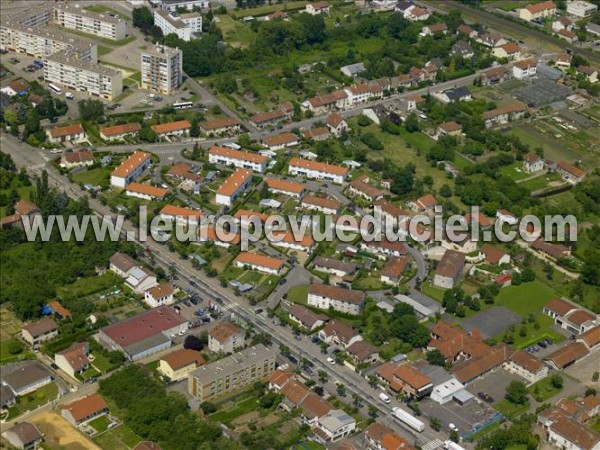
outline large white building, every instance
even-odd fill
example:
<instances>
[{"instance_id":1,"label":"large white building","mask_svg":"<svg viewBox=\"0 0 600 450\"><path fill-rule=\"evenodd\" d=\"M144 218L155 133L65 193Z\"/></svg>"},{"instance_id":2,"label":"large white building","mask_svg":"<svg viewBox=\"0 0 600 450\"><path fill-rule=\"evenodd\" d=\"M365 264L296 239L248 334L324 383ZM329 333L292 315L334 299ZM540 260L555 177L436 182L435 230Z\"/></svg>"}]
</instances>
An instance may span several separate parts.
<instances>
[{"instance_id":1,"label":"large white building","mask_svg":"<svg viewBox=\"0 0 600 450\"><path fill-rule=\"evenodd\" d=\"M196 34L202 33L202 17L199 13L193 12L180 14L174 11L170 11L161 9L154 9L154 19L155 25L159 27L165 36L169 34L175 34L181 39L185 41L189 41L193 38L197 37Z\"/></svg>"},{"instance_id":2,"label":"large white building","mask_svg":"<svg viewBox=\"0 0 600 450\"><path fill-rule=\"evenodd\" d=\"M589 17L595 14L598 10L598 6L592 3L584 1L579 0L577 1L567 1L567 13L574 16L578 17L583 18Z\"/></svg>"},{"instance_id":3,"label":"large white building","mask_svg":"<svg viewBox=\"0 0 600 450\"><path fill-rule=\"evenodd\" d=\"M336 311L348 314L357 315L362 311L366 296L364 292L352 290L321 284L312 284L310 287L307 300L307 304L321 309L327 310L331 307Z\"/></svg>"},{"instance_id":4,"label":"large white building","mask_svg":"<svg viewBox=\"0 0 600 450\"><path fill-rule=\"evenodd\" d=\"M125 38L127 33L126 22L122 18L111 15L87 11L77 5L74 6L66 3L57 3L53 11L53 19L56 24L65 28L74 30L97 36L103 38L113 40L120 40Z\"/></svg>"},{"instance_id":5,"label":"large white building","mask_svg":"<svg viewBox=\"0 0 600 450\"><path fill-rule=\"evenodd\" d=\"M136 180L151 163L150 153L137 151L132 154L116 168L115 168L111 174L111 186L121 187L125 187L132 182Z\"/></svg>"},{"instance_id":6,"label":"large white building","mask_svg":"<svg viewBox=\"0 0 600 450\"><path fill-rule=\"evenodd\" d=\"M123 89L122 74L120 71L101 66L94 62L90 62L79 58L77 52L72 49L68 49L54 54L46 58L44 68L44 77L46 81L62 85L70 89L86 93L90 95L110 100L112 100L121 94Z\"/></svg>"},{"instance_id":7,"label":"large white building","mask_svg":"<svg viewBox=\"0 0 600 450\"><path fill-rule=\"evenodd\" d=\"M209 151L209 163L226 165L240 168L249 169L258 172L263 172L266 168L267 157L254 153L236 150L226 147L220 147L214 146Z\"/></svg>"},{"instance_id":8,"label":"large white building","mask_svg":"<svg viewBox=\"0 0 600 450\"><path fill-rule=\"evenodd\" d=\"M149 0L153 7L161 7L168 10L172 11L176 11L182 8L191 11L194 9L207 9L211 6L209 0Z\"/></svg>"},{"instance_id":9,"label":"large white building","mask_svg":"<svg viewBox=\"0 0 600 450\"><path fill-rule=\"evenodd\" d=\"M163 46L158 46L141 52L141 88L168 95L176 90L182 83L182 53L180 49Z\"/></svg>"},{"instance_id":10,"label":"large white building","mask_svg":"<svg viewBox=\"0 0 600 450\"><path fill-rule=\"evenodd\" d=\"M219 205L231 206L237 197L250 186L252 179L252 171L245 169L237 169L219 188L216 193L216 203Z\"/></svg>"}]
</instances>

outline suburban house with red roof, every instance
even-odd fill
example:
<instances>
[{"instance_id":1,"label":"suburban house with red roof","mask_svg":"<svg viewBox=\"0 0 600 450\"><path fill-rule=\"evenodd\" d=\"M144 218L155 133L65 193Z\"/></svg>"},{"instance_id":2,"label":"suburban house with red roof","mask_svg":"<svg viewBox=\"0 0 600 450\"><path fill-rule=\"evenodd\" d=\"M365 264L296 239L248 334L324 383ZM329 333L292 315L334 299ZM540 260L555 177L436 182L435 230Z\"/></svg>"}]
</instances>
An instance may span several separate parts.
<instances>
[{"instance_id":1,"label":"suburban house with red roof","mask_svg":"<svg viewBox=\"0 0 600 450\"><path fill-rule=\"evenodd\" d=\"M80 123L77 124L55 127L46 131L47 136L50 143L77 142L86 140L87 138L85 131Z\"/></svg>"},{"instance_id":2,"label":"suburban house with red roof","mask_svg":"<svg viewBox=\"0 0 600 450\"><path fill-rule=\"evenodd\" d=\"M416 212L424 212L433 211L434 207L440 203L436 199L432 194L428 194L423 196L416 200L411 200L407 202L407 206L412 210Z\"/></svg>"},{"instance_id":3,"label":"suburban house with red roof","mask_svg":"<svg viewBox=\"0 0 600 450\"><path fill-rule=\"evenodd\" d=\"M74 343L68 348L55 354L54 359L54 363L63 371L73 378L76 378L76 375L84 371L89 367L90 363L88 356L89 354L89 344L86 342L82 343Z\"/></svg>"},{"instance_id":4,"label":"suburban house with red roof","mask_svg":"<svg viewBox=\"0 0 600 450\"><path fill-rule=\"evenodd\" d=\"M421 398L431 393L433 386L433 382L429 377L422 373L411 364L399 364L390 362L383 365L378 368L377 376L388 385L390 390L397 394L402 392L407 396L411 398Z\"/></svg>"},{"instance_id":5,"label":"suburban house with red roof","mask_svg":"<svg viewBox=\"0 0 600 450\"><path fill-rule=\"evenodd\" d=\"M263 172L266 168L267 157L254 153L232 149L228 147L220 147L216 146L209 149L209 162L213 164L220 164L229 166L233 166L237 168L248 169L258 172Z\"/></svg>"},{"instance_id":6,"label":"suburban house with red roof","mask_svg":"<svg viewBox=\"0 0 600 450\"><path fill-rule=\"evenodd\" d=\"M200 122L199 125L200 129L207 135L217 135L229 133L235 133L241 131L241 124L238 118L232 117L226 117Z\"/></svg>"},{"instance_id":7,"label":"suburban house with red roof","mask_svg":"<svg viewBox=\"0 0 600 450\"><path fill-rule=\"evenodd\" d=\"M311 284L308 294L307 305L321 309L328 310L330 307L339 312L353 315L357 315L361 313L365 303L366 295L364 292L321 284Z\"/></svg>"},{"instance_id":8,"label":"suburban house with red roof","mask_svg":"<svg viewBox=\"0 0 600 450\"><path fill-rule=\"evenodd\" d=\"M164 305L169 305L173 303L174 297L174 289L172 285L168 283L162 283L147 290L144 294L144 300L146 304L153 308Z\"/></svg>"},{"instance_id":9,"label":"suburban house with red roof","mask_svg":"<svg viewBox=\"0 0 600 450\"><path fill-rule=\"evenodd\" d=\"M581 169L565 161L558 161L557 164L556 171L564 180L570 182L568 183L576 184L582 181L585 177L585 172Z\"/></svg>"},{"instance_id":10,"label":"suburban house with red roof","mask_svg":"<svg viewBox=\"0 0 600 450\"><path fill-rule=\"evenodd\" d=\"M189 121L185 120L178 121L154 125L151 126L151 128L156 134L158 138L178 137L182 137L188 135L190 131L192 125Z\"/></svg>"},{"instance_id":11,"label":"suburban house with red roof","mask_svg":"<svg viewBox=\"0 0 600 450\"><path fill-rule=\"evenodd\" d=\"M334 199L313 195L308 194L303 196L300 203L300 207L305 209L314 210L322 212L326 214L338 214L343 206L340 202Z\"/></svg>"},{"instance_id":12,"label":"suburban house with red roof","mask_svg":"<svg viewBox=\"0 0 600 450\"><path fill-rule=\"evenodd\" d=\"M102 397L98 394L93 394L65 405L61 408L61 414L68 422L77 427L82 424L90 421L97 417L108 413L108 406Z\"/></svg>"},{"instance_id":13,"label":"suburban house with red roof","mask_svg":"<svg viewBox=\"0 0 600 450\"><path fill-rule=\"evenodd\" d=\"M529 384L533 384L547 377L548 375L548 366L531 354L522 350L517 350L512 353L504 363L504 368L510 372L514 373L526 379Z\"/></svg>"},{"instance_id":14,"label":"suburban house with red roof","mask_svg":"<svg viewBox=\"0 0 600 450\"><path fill-rule=\"evenodd\" d=\"M526 21L531 21L548 17L550 17L556 14L557 10L556 4L552 1L544 1L542 2L528 5L525 7L519 9L519 18Z\"/></svg>"},{"instance_id":15,"label":"suburban house with red roof","mask_svg":"<svg viewBox=\"0 0 600 450\"><path fill-rule=\"evenodd\" d=\"M305 235L297 239L291 231L275 232L272 233L276 240L276 241L271 242L271 245L278 247L286 248L298 251L309 253L314 249L315 243L314 239L311 236Z\"/></svg>"},{"instance_id":16,"label":"suburban house with red roof","mask_svg":"<svg viewBox=\"0 0 600 450\"><path fill-rule=\"evenodd\" d=\"M123 139L127 137L132 137L136 136L141 129L141 125L138 123L129 123L125 124L105 127L100 128L100 136L102 139L110 142Z\"/></svg>"},{"instance_id":17,"label":"suburban house with red roof","mask_svg":"<svg viewBox=\"0 0 600 450\"><path fill-rule=\"evenodd\" d=\"M549 301L543 308L543 313L554 319L555 324L575 335L580 335L593 328L600 325L600 319L599 315L593 313L571 303L565 300L556 298Z\"/></svg>"},{"instance_id":18,"label":"suburban house with red roof","mask_svg":"<svg viewBox=\"0 0 600 450\"><path fill-rule=\"evenodd\" d=\"M338 346L342 349L346 349L356 342L358 341L362 341L363 339L359 332L349 325L343 322L335 320L331 320L317 333L320 339L328 344L334 344Z\"/></svg>"},{"instance_id":19,"label":"suburban house with red roof","mask_svg":"<svg viewBox=\"0 0 600 450\"><path fill-rule=\"evenodd\" d=\"M496 265L509 264L511 259L509 254L505 253L504 251L497 247L489 244L484 244L480 250L480 258L484 259L488 264L492 265Z\"/></svg>"},{"instance_id":20,"label":"suburban house with red roof","mask_svg":"<svg viewBox=\"0 0 600 450\"><path fill-rule=\"evenodd\" d=\"M161 357L159 363L157 370L160 372L171 381L178 381L187 378L188 373L205 364L206 362L200 353L200 352L194 350L181 348L183 349L176 350Z\"/></svg>"},{"instance_id":21,"label":"suburban house with red roof","mask_svg":"<svg viewBox=\"0 0 600 450\"><path fill-rule=\"evenodd\" d=\"M82 150L73 152L65 153L61 158L60 166L69 170L73 168L80 167L85 167L90 166L94 164L94 157L92 151L88 150Z\"/></svg>"},{"instance_id":22,"label":"suburban house with red roof","mask_svg":"<svg viewBox=\"0 0 600 450\"><path fill-rule=\"evenodd\" d=\"M268 149L272 151L279 150L285 148L296 146L300 144L300 140L295 134L287 132L289 133L282 133L278 135L270 136L266 136L262 138L262 142Z\"/></svg>"},{"instance_id":23,"label":"suburban house with red roof","mask_svg":"<svg viewBox=\"0 0 600 450\"><path fill-rule=\"evenodd\" d=\"M266 185L269 192L277 194L282 194L291 197L298 198L302 195L305 190L304 184L292 181L269 177L263 179Z\"/></svg>"},{"instance_id":24,"label":"suburban house with red roof","mask_svg":"<svg viewBox=\"0 0 600 450\"><path fill-rule=\"evenodd\" d=\"M128 360L135 361L167 349L172 345L170 337L188 329L188 322L170 307L161 306L152 310L146 311L117 323L103 327L99 330L97 335L100 342L111 350L117 350L123 352Z\"/></svg>"},{"instance_id":25,"label":"suburban house with red roof","mask_svg":"<svg viewBox=\"0 0 600 450\"><path fill-rule=\"evenodd\" d=\"M388 284L395 285L399 283L402 277L402 275L407 266L408 259L404 257L395 257L391 256L386 262L381 272L380 278L382 282Z\"/></svg>"},{"instance_id":26,"label":"suburban house with red roof","mask_svg":"<svg viewBox=\"0 0 600 450\"><path fill-rule=\"evenodd\" d=\"M339 113L333 113L325 118L325 123L331 134L337 137L339 137L348 131L348 124Z\"/></svg>"},{"instance_id":27,"label":"suburban house with red roof","mask_svg":"<svg viewBox=\"0 0 600 450\"><path fill-rule=\"evenodd\" d=\"M453 287L460 277L465 264L466 257L464 253L459 252L452 250L447 250L442 257L437 266L434 277L433 282L435 286L446 288L448 289Z\"/></svg>"},{"instance_id":28,"label":"suburban house with red roof","mask_svg":"<svg viewBox=\"0 0 600 450\"><path fill-rule=\"evenodd\" d=\"M232 353L237 349L243 348L245 345L245 331L233 323L231 322L225 321L218 324L209 331L208 338L208 346L209 350L215 353Z\"/></svg>"},{"instance_id":29,"label":"suburban house with red roof","mask_svg":"<svg viewBox=\"0 0 600 450\"><path fill-rule=\"evenodd\" d=\"M379 360L379 353L377 348L368 342L363 340L355 342L346 349L347 352L350 357L355 365L368 364L373 364Z\"/></svg>"},{"instance_id":30,"label":"suburban house with red roof","mask_svg":"<svg viewBox=\"0 0 600 450\"><path fill-rule=\"evenodd\" d=\"M125 187L129 184L134 181L142 174L145 169L151 165L151 158L149 153L137 151L132 154L116 168L115 168L111 174L111 186L121 187Z\"/></svg>"},{"instance_id":31,"label":"suburban house with red roof","mask_svg":"<svg viewBox=\"0 0 600 450\"><path fill-rule=\"evenodd\" d=\"M320 2L315 2L307 4L306 7L305 12L311 15L329 14L330 10L330 6L328 2L324 1L318 1Z\"/></svg>"},{"instance_id":32,"label":"suburban house with red roof","mask_svg":"<svg viewBox=\"0 0 600 450\"><path fill-rule=\"evenodd\" d=\"M357 195L364 198L369 201L373 202L381 199L385 196L391 195L389 191L376 187L369 183L370 179L366 176L362 176L349 183L348 189L353 195Z\"/></svg>"},{"instance_id":33,"label":"suburban house with red roof","mask_svg":"<svg viewBox=\"0 0 600 450\"><path fill-rule=\"evenodd\" d=\"M530 153L525 156L523 163L523 168L525 172L530 173L535 173L540 171L544 169L544 161L541 157L534 153Z\"/></svg>"},{"instance_id":34,"label":"suburban house with red roof","mask_svg":"<svg viewBox=\"0 0 600 450\"><path fill-rule=\"evenodd\" d=\"M189 223L198 224L202 215L202 212L194 209L181 207L169 204L164 206L160 211L160 217L165 220L187 225Z\"/></svg>"},{"instance_id":35,"label":"suburban house with red roof","mask_svg":"<svg viewBox=\"0 0 600 450\"><path fill-rule=\"evenodd\" d=\"M169 194L169 190L161 187L158 187L147 184L132 182L126 188L126 195L132 197L138 198L149 201L154 200L162 200Z\"/></svg>"},{"instance_id":36,"label":"suburban house with red roof","mask_svg":"<svg viewBox=\"0 0 600 450\"><path fill-rule=\"evenodd\" d=\"M284 266L284 261L281 259L249 252L240 252L235 260L235 266L240 268L249 267L250 269L279 276Z\"/></svg>"}]
</instances>

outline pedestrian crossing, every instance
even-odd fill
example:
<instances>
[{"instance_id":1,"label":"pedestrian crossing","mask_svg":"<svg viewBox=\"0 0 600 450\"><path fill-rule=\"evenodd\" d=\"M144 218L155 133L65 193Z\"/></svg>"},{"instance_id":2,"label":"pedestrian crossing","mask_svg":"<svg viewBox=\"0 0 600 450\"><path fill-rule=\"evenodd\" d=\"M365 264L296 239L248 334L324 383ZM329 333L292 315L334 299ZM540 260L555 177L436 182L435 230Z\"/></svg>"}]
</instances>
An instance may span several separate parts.
<instances>
[{"instance_id":1,"label":"pedestrian crossing","mask_svg":"<svg viewBox=\"0 0 600 450\"><path fill-rule=\"evenodd\" d=\"M443 442L439 439L435 439L426 444L421 447L422 450L434 450L439 448L443 446Z\"/></svg>"}]
</instances>

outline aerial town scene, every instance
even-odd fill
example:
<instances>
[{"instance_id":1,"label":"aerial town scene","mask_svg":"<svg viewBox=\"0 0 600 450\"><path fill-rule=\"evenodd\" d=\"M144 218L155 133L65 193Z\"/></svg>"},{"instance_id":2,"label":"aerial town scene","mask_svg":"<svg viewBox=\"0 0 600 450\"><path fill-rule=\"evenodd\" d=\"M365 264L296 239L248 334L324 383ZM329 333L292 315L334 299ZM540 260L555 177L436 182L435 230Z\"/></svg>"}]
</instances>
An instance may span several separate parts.
<instances>
[{"instance_id":1,"label":"aerial town scene","mask_svg":"<svg viewBox=\"0 0 600 450\"><path fill-rule=\"evenodd\" d=\"M476 450L600 450L600 0L0 0L0 449L92 450Z\"/></svg>"}]
</instances>

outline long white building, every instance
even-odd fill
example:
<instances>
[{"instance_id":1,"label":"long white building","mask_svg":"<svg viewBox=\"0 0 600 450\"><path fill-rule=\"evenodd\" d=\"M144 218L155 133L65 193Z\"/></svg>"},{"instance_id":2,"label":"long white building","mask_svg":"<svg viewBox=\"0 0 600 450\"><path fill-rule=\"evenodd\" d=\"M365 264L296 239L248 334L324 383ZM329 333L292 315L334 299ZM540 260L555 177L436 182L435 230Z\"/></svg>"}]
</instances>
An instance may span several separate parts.
<instances>
[{"instance_id":1,"label":"long white building","mask_svg":"<svg viewBox=\"0 0 600 450\"><path fill-rule=\"evenodd\" d=\"M209 163L226 165L240 168L249 169L258 172L263 172L266 168L267 157L257 154L233 149L226 147L218 147L214 146L209 151Z\"/></svg>"},{"instance_id":2,"label":"long white building","mask_svg":"<svg viewBox=\"0 0 600 450\"><path fill-rule=\"evenodd\" d=\"M155 25L159 27L165 36L169 34L175 34L181 39L188 42L202 32L202 17L199 13L193 12L180 14L174 11L170 11L161 9L154 9L154 19Z\"/></svg>"},{"instance_id":3,"label":"long white building","mask_svg":"<svg viewBox=\"0 0 600 450\"><path fill-rule=\"evenodd\" d=\"M292 175L302 175L308 178L331 181L335 183L342 184L346 179L350 170L344 167L308 160L297 158L292 158L289 163L288 172Z\"/></svg>"},{"instance_id":4,"label":"long white building","mask_svg":"<svg viewBox=\"0 0 600 450\"><path fill-rule=\"evenodd\" d=\"M64 3L57 3L53 10L53 19L56 24L65 28L74 30L97 36L103 38L113 40L120 40L125 38L127 33L126 22L122 18L111 15L91 12L79 7Z\"/></svg>"},{"instance_id":5,"label":"long white building","mask_svg":"<svg viewBox=\"0 0 600 450\"><path fill-rule=\"evenodd\" d=\"M112 100L121 94L123 89L122 74L120 71L101 66L95 63L80 59L74 50L66 50L54 54L46 58L44 68L44 79L49 82L60 84L70 89L82 92L108 100Z\"/></svg>"},{"instance_id":6,"label":"long white building","mask_svg":"<svg viewBox=\"0 0 600 450\"><path fill-rule=\"evenodd\" d=\"M180 49L160 45L141 52L141 88L168 95L176 90L182 83L182 53Z\"/></svg>"}]
</instances>

